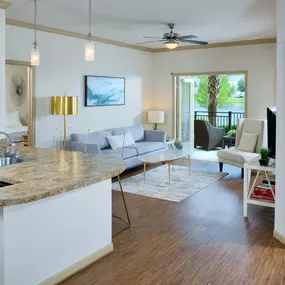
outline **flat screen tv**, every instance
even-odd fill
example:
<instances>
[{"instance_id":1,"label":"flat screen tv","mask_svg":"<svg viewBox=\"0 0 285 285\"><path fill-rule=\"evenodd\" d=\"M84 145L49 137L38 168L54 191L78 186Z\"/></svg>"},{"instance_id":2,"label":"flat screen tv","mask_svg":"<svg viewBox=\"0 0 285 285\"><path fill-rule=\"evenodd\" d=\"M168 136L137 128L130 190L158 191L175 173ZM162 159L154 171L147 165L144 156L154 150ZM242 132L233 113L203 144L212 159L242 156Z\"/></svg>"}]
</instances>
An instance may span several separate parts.
<instances>
[{"instance_id":1,"label":"flat screen tv","mask_svg":"<svg viewBox=\"0 0 285 285\"><path fill-rule=\"evenodd\" d=\"M271 108L267 108L267 118L268 136L268 147L271 151L271 155L269 155L273 158L275 158L276 152L276 107L269 107Z\"/></svg>"}]
</instances>

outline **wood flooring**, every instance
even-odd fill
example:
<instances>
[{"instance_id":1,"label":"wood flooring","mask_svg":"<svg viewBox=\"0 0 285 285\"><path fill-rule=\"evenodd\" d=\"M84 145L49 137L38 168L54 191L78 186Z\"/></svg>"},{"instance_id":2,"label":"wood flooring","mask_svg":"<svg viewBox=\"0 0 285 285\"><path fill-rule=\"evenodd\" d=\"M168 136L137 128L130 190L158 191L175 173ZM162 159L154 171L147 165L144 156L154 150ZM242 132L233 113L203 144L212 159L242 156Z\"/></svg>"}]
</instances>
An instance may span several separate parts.
<instances>
[{"instance_id":1,"label":"wood flooring","mask_svg":"<svg viewBox=\"0 0 285 285\"><path fill-rule=\"evenodd\" d=\"M224 173L229 171L230 175L179 203L170 202L127 193L126 197L130 212L132 225L130 229L125 231L114 238L114 252L63 282L60 285L197 285L240 285L258 285L269 284L280 285L285 284L285 246L273 238L274 216L274 209L255 206L249 206L249 215L248 220L243 218L242 203L242 182L240 169L224 165ZM120 192L113 192L113 211L118 215L124 214ZM218 171L218 164L193 161L190 167ZM142 168L126 173L122 178L141 172ZM114 220L114 232L122 226Z\"/></svg>"}]
</instances>

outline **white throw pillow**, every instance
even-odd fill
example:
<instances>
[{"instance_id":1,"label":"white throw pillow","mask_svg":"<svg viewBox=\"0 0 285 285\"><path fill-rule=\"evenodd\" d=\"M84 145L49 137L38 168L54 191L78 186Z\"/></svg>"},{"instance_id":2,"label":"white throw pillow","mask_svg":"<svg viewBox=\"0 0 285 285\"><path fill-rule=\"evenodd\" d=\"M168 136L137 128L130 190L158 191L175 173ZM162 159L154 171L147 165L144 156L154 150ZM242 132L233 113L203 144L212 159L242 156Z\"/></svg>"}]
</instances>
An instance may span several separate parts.
<instances>
[{"instance_id":1,"label":"white throw pillow","mask_svg":"<svg viewBox=\"0 0 285 285\"><path fill-rule=\"evenodd\" d=\"M21 123L18 111L16 111L12 113L8 113L7 116L6 120L7 120L6 126L9 127L15 127L22 126L22 123Z\"/></svg>"},{"instance_id":2,"label":"white throw pillow","mask_svg":"<svg viewBox=\"0 0 285 285\"><path fill-rule=\"evenodd\" d=\"M125 132L125 134L123 146L126 147L130 146L135 145L135 142L133 137L130 131L129 130Z\"/></svg>"},{"instance_id":3,"label":"white throw pillow","mask_svg":"<svg viewBox=\"0 0 285 285\"><path fill-rule=\"evenodd\" d=\"M112 136L107 136L107 139L112 149L115 150L123 147L124 139L124 135L116 135Z\"/></svg>"},{"instance_id":4,"label":"white throw pillow","mask_svg":"<svg viewBox=\"0 0 285 285\"><path fill-rule=\"evenodd\" d=\"M258 135L258 134L251 133L247 133L243 132L241 138L238 148L239 150L247 152L254 153L256 146Z\"/></svg>"}]
</instances>

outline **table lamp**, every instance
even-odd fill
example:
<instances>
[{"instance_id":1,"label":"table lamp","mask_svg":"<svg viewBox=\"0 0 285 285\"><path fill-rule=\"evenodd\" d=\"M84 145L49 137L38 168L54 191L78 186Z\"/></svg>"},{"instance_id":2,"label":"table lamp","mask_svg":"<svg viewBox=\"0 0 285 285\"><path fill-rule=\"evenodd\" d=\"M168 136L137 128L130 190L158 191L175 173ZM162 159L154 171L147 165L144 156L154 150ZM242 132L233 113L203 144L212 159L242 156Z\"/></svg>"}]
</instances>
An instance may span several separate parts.
<instances>
[{"instance_id":1,"label":"table lamp","mask_svg":"<svg viewBox=\"0 0 285 285\"><path fill-rule=\"evenodd\" d=\"M148 111L148 121L149 123L153 123L154 125L154 130L158 130L158 124L160 123L164 123L164 112L162 111Z\"/></svg>"},{"instance_id":2,"label":"table lamp","mask_svg":"<svg viewBox=\"0 0 285 285\"><path fill-rule=\"evenodd\" d=\"M78 114L78 97L76 96L52 96L51 99L51 114L54 115L63 115L64 117L64 149L66 146L66 116L69 115L74 115Z\"/></svg>"}]
</instances>

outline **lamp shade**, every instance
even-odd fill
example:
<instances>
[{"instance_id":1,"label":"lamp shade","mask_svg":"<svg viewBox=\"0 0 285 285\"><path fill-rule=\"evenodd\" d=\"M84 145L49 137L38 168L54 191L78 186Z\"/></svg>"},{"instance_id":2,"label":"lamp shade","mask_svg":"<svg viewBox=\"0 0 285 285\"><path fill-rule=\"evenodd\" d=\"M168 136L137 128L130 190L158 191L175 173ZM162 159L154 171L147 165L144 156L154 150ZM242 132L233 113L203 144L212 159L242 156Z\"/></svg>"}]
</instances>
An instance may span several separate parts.
<instances>
[{"instance_id":1,"label":"lamp shade","mask_svg":"<svg viewBox=\"0 0 285 285\"><path fill-rule=\"evenodd\" d=\"M38 49L33 49L31 53L31 65L34 66L39 66L40 64L40 53Z\"/></svg>"},{"instance_id":2,"label":"lamp shade","mask_svg":"<svg viewBox=\"0 0 285 285\"><path fill-rule=\"evenodd\" d=\"M88 61L94 61L95 55L95 50L94 43L90 41L89 41L85 43L85 60Z\"/></svg>"},{"instance_id":3,"label":"lamp shade","mask_svg":"<svg viewBox=\"0 0 285 285\"><path fill-rule=\"evenodd\" d=\"M148 114L148 122L151 123L164 123L164 112L162 111L149 111Z\"/></svg>"},{"instance_id":4,"label":"lamp shade","mask_svg":"<svg viewBox=\"0 0 285 285\"><path fill-rule=\"evenodd\" d=\"M173 41L169 41L164 44L166 48L167 47L168 49L172 49L170 50L177 48L178 47L178 43L177 43Z\"/></svg>"},{"instance_id":5,"label":"lamp shade","mask_svg":"<svg viewBox=\"0 0 285 285\"><path fill-rule=\"evenodd\" d=\"M76 96L52 96L51 99L51 114L54 115L74 115L78 114L78 97Z\"/></svg>"}]
</instances>

